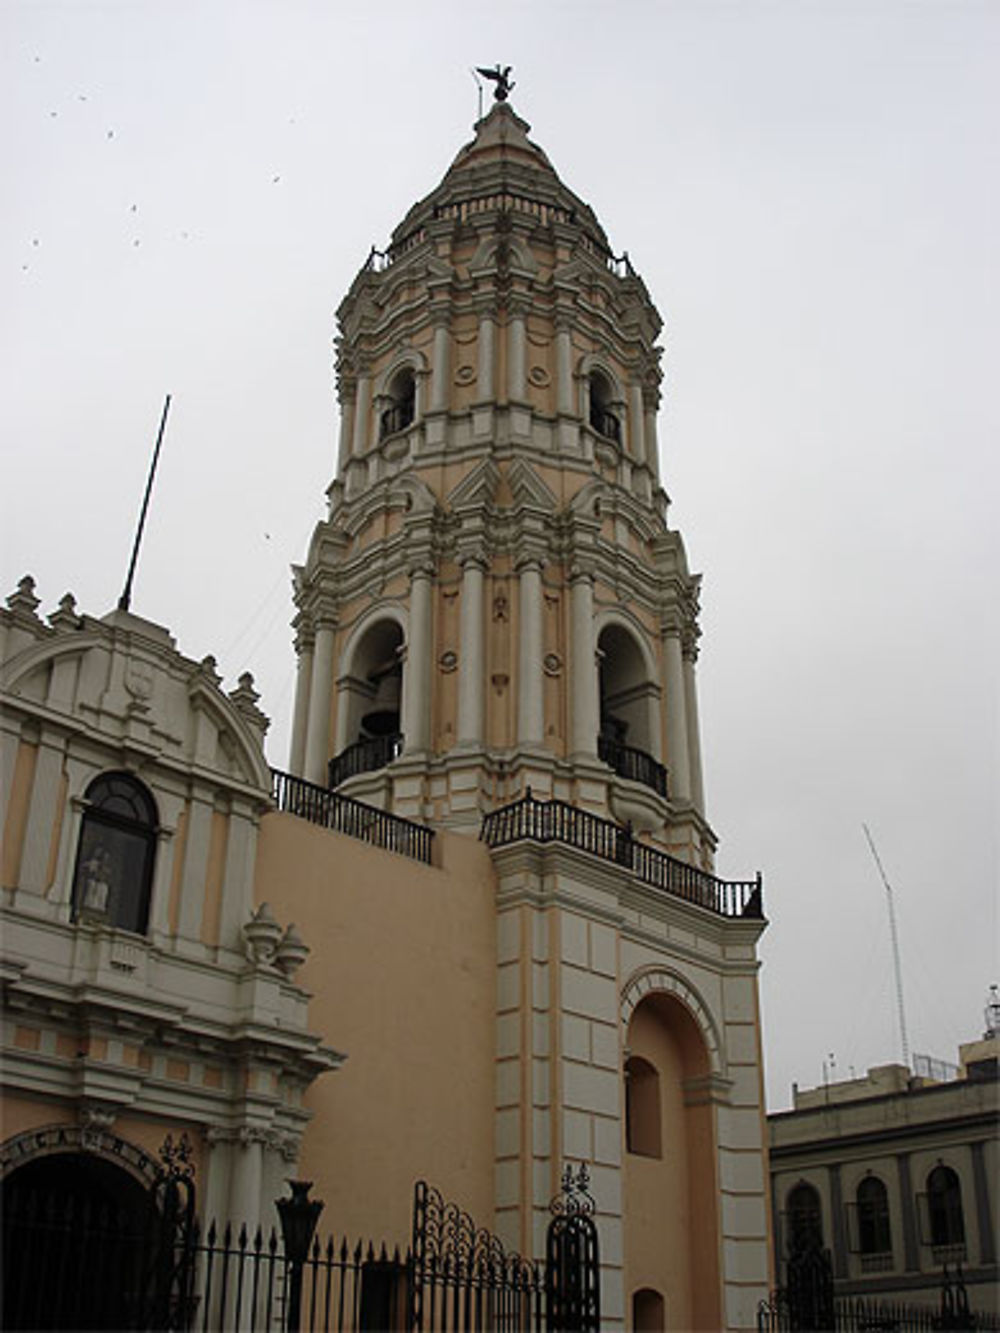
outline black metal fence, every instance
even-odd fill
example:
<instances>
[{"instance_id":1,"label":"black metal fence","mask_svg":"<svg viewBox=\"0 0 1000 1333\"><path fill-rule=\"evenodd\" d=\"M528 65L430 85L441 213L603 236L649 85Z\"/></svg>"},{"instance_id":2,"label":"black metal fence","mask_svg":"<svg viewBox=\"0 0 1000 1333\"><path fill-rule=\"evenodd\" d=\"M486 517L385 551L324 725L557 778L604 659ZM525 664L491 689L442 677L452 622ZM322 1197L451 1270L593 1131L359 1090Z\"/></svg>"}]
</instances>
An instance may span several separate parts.
<instances>
[{"instance_id":1,"label":"black metal fence","mask_svg":"<svg viewBox=\"0 0 1000 1333\"><path fill-rule=\"evenodd\" d=\"M43 1197L4 1190L3 1325L4 1329L168 1330L183 1333L350 1333L371 1330L416 1333L536 1333L557 1329L596 1333L599 1326L599 1274L595 1227L587 1217L586 1243L560 1247L561 1263L556 1268L506 1251L500 1241L422 1180L415 1187L411 1244L405 1252L314 1234L322 1203L308 1198L309 1184L291 1181L292 1198L278 1201L281 1230L211 1225L203 1233L194 1215L190 1167L164 1174L142 1209L67 1211L57 1190ZM576 1178L568 1168L563 1190L571 1200L583 1199L585 1168ZM569 1226L562 1206L554 1204L553 1225Z\"/></svg>"},{"instance_id":2,"label":"black metal fence","mask_svg":"<svg viewBox=\"0 0 1000 1333\"><path fill-rule=\"evenodd\" d=\"M532 797L530 788L522 799L484 816L480 836L492 849L525 840L539 842L561 842L626 868L643 882L719 915L730 917L762 918L762 876L746 881L725 881L634 838L630 825L620 825L558 800L543 802Z\"/></svg>"},{"instance_id":3,"label":"black metal fence","mask_svg":"<svg viewBox=\"0 0 1000 1333\"><path fill-rule=\"evenodd\" d=\"M278 809L330 829L425 863L431 864L433 830L424 826L309 782L303 779L272 768L272 793Z\"/></svg>"}]
</instances>

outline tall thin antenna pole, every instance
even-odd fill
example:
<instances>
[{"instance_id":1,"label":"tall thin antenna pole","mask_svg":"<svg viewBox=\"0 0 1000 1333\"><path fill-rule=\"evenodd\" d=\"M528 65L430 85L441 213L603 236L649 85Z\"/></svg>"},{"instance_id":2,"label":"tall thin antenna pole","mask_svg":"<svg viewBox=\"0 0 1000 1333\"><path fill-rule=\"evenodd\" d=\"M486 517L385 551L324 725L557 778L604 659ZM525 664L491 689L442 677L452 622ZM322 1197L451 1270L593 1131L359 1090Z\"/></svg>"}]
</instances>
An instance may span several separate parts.
<instances>
[{"instance_id":1,"label":"tall thin antenna pole","mask_svg":"<svg viewBox=\"0 0 1000 1333\"><path fill-rule=\"evenodd\" d=\"M118 603L118 609L128 611L130 606L132 585L154 479L171 399L169 392L166 397L150 468L124 589Z\"/></svg>"},{"instance_id":2,"label":"tall thin antenna pole","mask_svg":"<svg viewBox=\"0 0 1000 1333\"><path fill-rule=\"evenodd\" d=\"M867 825L863 823L863 829L887 894L888 909L894 966L896 996L903 1060L909 1070L910 1058L904 1007L901 964L893 895L891 887L880 859L871 834Z\"/></svg>"}]
</instances>

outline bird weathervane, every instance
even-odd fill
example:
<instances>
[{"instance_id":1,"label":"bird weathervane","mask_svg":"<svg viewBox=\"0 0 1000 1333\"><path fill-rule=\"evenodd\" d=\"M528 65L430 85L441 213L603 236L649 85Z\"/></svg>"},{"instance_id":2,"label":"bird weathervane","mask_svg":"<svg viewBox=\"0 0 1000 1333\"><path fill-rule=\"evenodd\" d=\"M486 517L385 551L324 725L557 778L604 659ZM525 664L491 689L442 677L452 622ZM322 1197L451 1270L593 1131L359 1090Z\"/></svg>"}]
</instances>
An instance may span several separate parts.
<instances>
[{"instance_id":1,"label":"bird weathervane","mask_svg":"<svg viewBox=\"0 0 1000 1333\"><path fill-rule=\"evenodd\" d=\"M515 84L510 78L512 66L501 67L499 63L492 69L477 66L477 72L487 79L495 83L494 94L494 99L501 102L506 101Z\"/></svg>"}]
</instances>

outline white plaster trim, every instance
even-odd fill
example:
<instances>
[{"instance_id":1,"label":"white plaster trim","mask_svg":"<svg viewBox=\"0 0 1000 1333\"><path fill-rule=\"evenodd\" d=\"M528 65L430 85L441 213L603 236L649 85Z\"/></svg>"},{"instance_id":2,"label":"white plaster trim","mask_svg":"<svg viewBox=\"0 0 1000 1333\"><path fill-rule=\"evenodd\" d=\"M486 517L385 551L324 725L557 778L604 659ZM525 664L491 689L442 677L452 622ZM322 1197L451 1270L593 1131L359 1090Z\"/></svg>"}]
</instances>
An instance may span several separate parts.
<instances>
[{"instance_id":1,"label":"white plaster trim","mask_svg":"<svg viewBox=\"0 0 1000 1333\"><path fill-rule=\"evenodd\" d=\"M646 995L660 993L670 995L684 1004L697 1024L705 1042L709 1054L712 1074L726 1077L727 1072L722 1043L709 1006L687 978L666 966L643 967L630 978L622 989L620 1011L623 1025L626 1029L636 1006Z\"/></svg>"}]
</instances>

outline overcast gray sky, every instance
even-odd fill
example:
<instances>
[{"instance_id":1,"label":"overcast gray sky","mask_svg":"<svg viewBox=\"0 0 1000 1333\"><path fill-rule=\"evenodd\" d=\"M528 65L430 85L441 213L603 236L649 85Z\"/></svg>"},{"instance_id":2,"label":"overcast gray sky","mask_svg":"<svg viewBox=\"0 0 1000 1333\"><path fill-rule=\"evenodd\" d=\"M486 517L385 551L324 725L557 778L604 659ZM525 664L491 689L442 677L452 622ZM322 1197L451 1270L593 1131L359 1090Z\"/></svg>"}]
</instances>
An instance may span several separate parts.
<instances>
[{"instance_id":1,"label":"overcast gray sky","mask_svg":"<svg viewBox=\"0 0 1000 1333\"><path fill-rule=\"evenodd\" d=\"M694 569L704 573L700 690L708 798L724 875L763 870L769 926L761 951L769 1105L787 1105L790 1083L817 1084L832 1052L838 1076L899 1057L886 898L860 826L869 823L896 895L911 1048L948 1059L980 1029L988 984L998 979L998 385L998 134L1000 7L994 3L793 2L381 4L5 0L0 5L3 216L0 220L2 595L31 571L48 613L68 589L87 613L104 614L118 598L164 393L175 396L132 608L170 627L187 655L216 654L228 688L252 669L272 723L270 761L285 765L293 685L288 564L302 558L334 467L333 312L367 253L441 177L477 116L472 64L513 63L515 105L567 184L595 207L617 252L627 248L665 319L666 400L660 418L664 481Z\"/></svg>"}]
</instances>

